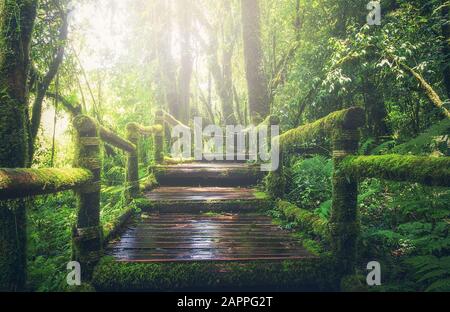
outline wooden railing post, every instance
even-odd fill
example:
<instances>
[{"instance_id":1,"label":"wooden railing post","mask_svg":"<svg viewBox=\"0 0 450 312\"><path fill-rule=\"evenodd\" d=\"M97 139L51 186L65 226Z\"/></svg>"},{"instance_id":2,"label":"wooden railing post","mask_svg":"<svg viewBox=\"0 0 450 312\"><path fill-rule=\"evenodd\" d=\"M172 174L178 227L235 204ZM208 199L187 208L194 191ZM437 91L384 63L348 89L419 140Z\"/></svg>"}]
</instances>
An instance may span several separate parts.
<instances>
[{"instance_id":1,"label":"wooden railing post","mask_svg":"<svg viewBox=\"0 0 450 312\"><path fill-rule=\"evenodd\" d=\"M339 170L339 165L343 159L347 156L356 154L358 148L359 138L359 131L357 127L336 129L333 139L333 160L334 168L332 180L332 207L330 221L331 247L336 260L339 272L343 275L352 274L355 268L356 252L356 245L359 234L359 223L357 217L357 180L353 178L348 177Z\"/></svg>"},{"instance_id":2,"label":"wooden railing post","mask_svg":"<svg viewBox=\"0 0 450 312\"><path fill-rule=\"evenodd\" d=\"M160 110L156 112L155 119L155 126L159 125L161 126L163 130L155 132L154 137L154 158L156 163L162 163L164 160L164 152L163 154L164 146L164 112Z\"/></svg>"},{"instance_id":3,"label":"wooden railing post","mask_svg":"<svg viewBox=\"0 0 450 312\"><path fill-rule=\"evenodd\" d=\"M73 124L76 131L76 152L74 166L90 170L93 176L92 182L85 185L77 190L77 219L76 226L73 230L73 258L81 264L82 275L85 279L89 277L94 266L102 255L102 229L100 223L100 184L101 172L100 141L96 122L87 116L80 115L74 119Z\"/></svg>"},{"instance_id":4,"label":"wooden railing post","mask_svg":"<svg viewBox=\"0 0 450 312\"><path fill-rule=\"evenodd\" d=\"M139 132L135 123L129 123L126 128L127 132L127 140L135 145L135 150L131 152L128 152L127 161L127 170L126 174L127 186L127 195L128 199L130 199L139 196L139 168L138 155L139 151L138 150Z\"/></svg>"}]
</instances>

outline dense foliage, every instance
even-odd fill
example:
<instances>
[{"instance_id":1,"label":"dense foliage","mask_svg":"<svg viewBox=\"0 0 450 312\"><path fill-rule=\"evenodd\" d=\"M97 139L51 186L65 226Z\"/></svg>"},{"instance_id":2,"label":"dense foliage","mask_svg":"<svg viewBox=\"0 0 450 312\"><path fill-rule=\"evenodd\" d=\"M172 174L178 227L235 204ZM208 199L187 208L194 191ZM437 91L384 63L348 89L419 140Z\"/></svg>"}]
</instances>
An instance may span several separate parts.
<instances>
[{"instance_id":1,"label":"dense foliage","mask_svg":"<svg viewBox=\"0 0 450 312\"><path fill-rule=\"evenodd\" d=\"M381 0L381 25L367 24L367 0L176 0L57 0L0 0L0 7L0 142L0 167L71 167L74 153L72 118L80 112L91 116L102 126L124 137L129 121L152 126L157 109L165 109L186 124L192 123L193 117L200 116L210 124L240 123L246 126L261 120L267 112L278 117L283 132L314 121L338 110L355 106L365 109L365 120L358 152L364 155L402 154L449 157L450 63L449 0ZM366 273L364 263L376 259L383 264L383 290L412 290L429 291L450 290L450 193L448 189L366 178L359 186L358 206L362 232L358 255L359 273ZM333 167L328 140L316 142L321 155L283 154L285 193L280 194L281 180L268 185L269 191L282 199L271 212L284 227L295 231L307 246L316 253L326 253L329 247L324 232L311 230L309 226L315 222L323 226L330 219ZM34 291L64 290L65 266L71 255L71 234L75 219L75 201L72 192L35 198L28 214L28 287ZM126 153L102 143L102 178L101 219L106 233L127 209L138 209L125 198ZM147 173L148 166L154 162L152 137L142 137L139 142L140 180L155 183ZM17 43L30 35L29 42Z\"/></svg>"}]
</instances>

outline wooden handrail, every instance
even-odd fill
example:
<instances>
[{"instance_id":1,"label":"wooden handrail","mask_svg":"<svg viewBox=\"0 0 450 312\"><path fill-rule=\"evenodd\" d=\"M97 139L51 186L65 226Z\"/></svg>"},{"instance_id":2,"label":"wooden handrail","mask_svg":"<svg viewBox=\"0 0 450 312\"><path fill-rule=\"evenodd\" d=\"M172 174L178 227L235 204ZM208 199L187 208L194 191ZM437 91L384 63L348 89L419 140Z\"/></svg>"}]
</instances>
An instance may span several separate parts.
<instances>
[{"instance_id":1,"label":"wooden handrail","mask_svg":"<svg viewBox=\"0 0 450 312\"><path fill-rule=\"evenodd\" d=\"M0 169L0 200L22 198L46 194L50 194L68 190L78 189L92 180L93 176L89 170L77 168L65 168L57 169L53 168L41 169L33 169L25 168L23 169Z\"/></svg>"},{"instance_id":2,"label":"wooden handrail","mask_svg":"<svg viewBox=\"0 0 450 312\"><path fill-rule=\"evenodd\" d=\"M345 158L340 164L338 169L344 173L357 179L370 178L377 178L395 181L415 182L427 185L450 187L450 157L435 157L404 155L381 155L379 156L350 156Z\"/></svg>"},{"instance_id":3,"label":"wooden handrail","mask_svg":"<svg viewBox=\"0 0 450 312\"><path fill-rule=\"evenodd\" d=\"M190 129L190 127L184 124L169 113L163 110L159 110L157 113L161 114L164 121L166 123L172 127L179 126L180 126L186 129Z\"/></svg>"},{"instance_id":4,"label":"wooden handrail","mask_svg":"<svg viewBox=\"0 0 450 312\"><path fill-rule=\"evenodd\" d=\"M289 150L291 147L294 148L299 145L311 143L315 140L321 137L332 137L334 132L349 129L356 129L362 127L364 124L365 118L364 109L357 107L352 107L350 108L334 112L316 121L288 131L273 139L278 139L280 144L280 148L284 150Z\"/></svg>"},{"instance_id":5,"label":"wooden handrail","mask_svg":"<svg viewBox=\"0 0 450 312\"><path fill-rule=\"evenodd\" d=\"M123 150L129 153L133 152L136 150L136 146L131 142L127 140L122 138L113 132L109 130L102 126L100 126L99 129L99 135L102 140L110 145Z\"/></svg>"}]
</instances>

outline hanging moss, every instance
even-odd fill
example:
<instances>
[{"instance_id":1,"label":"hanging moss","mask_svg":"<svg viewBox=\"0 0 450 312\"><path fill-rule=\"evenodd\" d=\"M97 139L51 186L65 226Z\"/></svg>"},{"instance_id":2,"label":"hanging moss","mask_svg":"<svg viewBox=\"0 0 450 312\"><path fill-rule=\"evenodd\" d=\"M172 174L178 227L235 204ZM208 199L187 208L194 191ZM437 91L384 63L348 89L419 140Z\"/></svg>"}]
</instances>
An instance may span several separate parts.
<instances>
[{"instance_id":1,"label":"hanging moss","mask_svg":"<svg viewBox=\"0 0 450 312\"><path fill-rule=\"evenodd\" d=\"M364 113L363 109L357 107L353 107L343 110L334 112L323 118L313 122L288 131L278 137L277 138L280 144L280 148L284 150L288 150L300 145L311 143L320 138L327 136L331 137L335 131L339 131L341 129L355 129L362 126L364 123Z\"/></svg>"},{"instance_id":2,"label":"hanging moss","mask_svg":"<svg viewBox=\"0 0 450 312\"><path fill-rule=\"evenodd\" d=\"M116 262L113 258L105 257L95 269L92 283L98 291L132 291L203 290L237 290L248 289L309 290L337 290L339 286L339 279L333 272L334 265L329 258L309 258L298 260L272 261L234 262L218 262L210 261L171 263L138 263Z\"/></svg>"},{"instance_id":3,"label":"hanging moss","mask_svg":"<svg viewBox=\"0 0 450 312\"><path fill-rule=\"evenodd\" d=\"M91 172L89 170L72 168L57 169L53 168L47 169L0 169L0 199L8 199L26 197L37 195L55 193L70 189L74 189L83 185L91 181L93 177Z\"/></svg>"},{"instance_id":4,"label":"hanging moss","mask_svg":"<svg viewBox=\"0 0 450 312\"><path fill-rule=\"evenodd\" d=\"M380 156L356 156L346 157L339 165L338 170L342 171L346 175L355 177L359 179L366 178L378 178L396 181L418 182L426 185L443 186L450 186L450 157L405 156L401 155L382 155Z\"/></svg>"}]
</instances>

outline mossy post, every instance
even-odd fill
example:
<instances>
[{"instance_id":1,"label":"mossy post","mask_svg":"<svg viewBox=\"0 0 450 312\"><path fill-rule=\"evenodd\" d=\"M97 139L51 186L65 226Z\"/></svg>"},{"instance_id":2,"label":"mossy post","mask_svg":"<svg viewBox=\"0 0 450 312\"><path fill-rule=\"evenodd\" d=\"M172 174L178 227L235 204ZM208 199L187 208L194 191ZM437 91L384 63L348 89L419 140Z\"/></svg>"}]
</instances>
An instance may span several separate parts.
<instances>
[{"instance_id":1,"label":"mossy post","mask_svg":"<svg viewBox=\"0 0 450 312\"><path fill-rule=\"evenodd\" d=\"M101 173L100 142L97 125L95 121L86 116L80 115L75 118L73 122L76 133L76 152L74 165L77 167L87 169L91 171L93 177L92 182L88 183L77 190L77 221L76 226L73 231L73 258L81 264L82 275L83 279L89 278L93 268L102 255L102 229L100 225L100 179Z\"/></svg>"},{"instance_id":2,"label":"mossy post","mask_svg":"<svg viewBox=\"0 0 450 312\"><path fill-rule=\"evenodd\" d=\"M279 164L278 168L274 171L270 172L267 176L265 182L266 190L272 198L283 198L285 192L286 186L286 182L284 170L283 165L284 167L284 156L287 154L283 152L281 145L279 148ZM268 120L269 126L279 126L279 117L272 115L267 118ZM270 137L271 149L273 144L274 140L279 140L279 136L277 137ZM270 128L268 133L271 133Z\"/></svg>"},{"instance_id":3,"label":"mossy post","mask_svg":"<svg viewBox=\"0 0 450 312\"><path fill-rule=\"evenodd\" d=\"M344 275L353 273L355 265L356 253L356 244L359 233L359 224L357 216L357 180L346 175L338 169L340 164L344 158L357 152L359 140L358 122L354 122L335 130L333 137L333 158L334 170L332 180L333 187L332 192L332 210L329 224L330 228L332 250L335 257L336 263L340 274Z\"/></svg>"},{"instance_id":4,"label":"mossy post","mask_svg":"<svg viewBox=\"0 0 450 312\"><path fill-rule=\"evenodd\" d=\"M162 110L158 110L155 115L155 125L159 125L163 127L163 131L156 131L154 135L154 159L156 163L162 163L164 159L164 155L163 151L164 147L164 113Z\"/></svg>"},{"instance_id":5,"label":"mossy post","mask_svg":"<svg viewBox=\"0 0 450 312\"><path fill-rule=\"evenodd\" d=\"M138 196L139 194L139 172L138 153L139 153L138 149L139 133L137 124L133 123L129 123L126 127L127 131L127 140L135 145L135 150L131 152L128 152L127 161L127 170L126 174L127 190L127 195L126 195L129 200Z\"/></svg>"}]
</instances>

